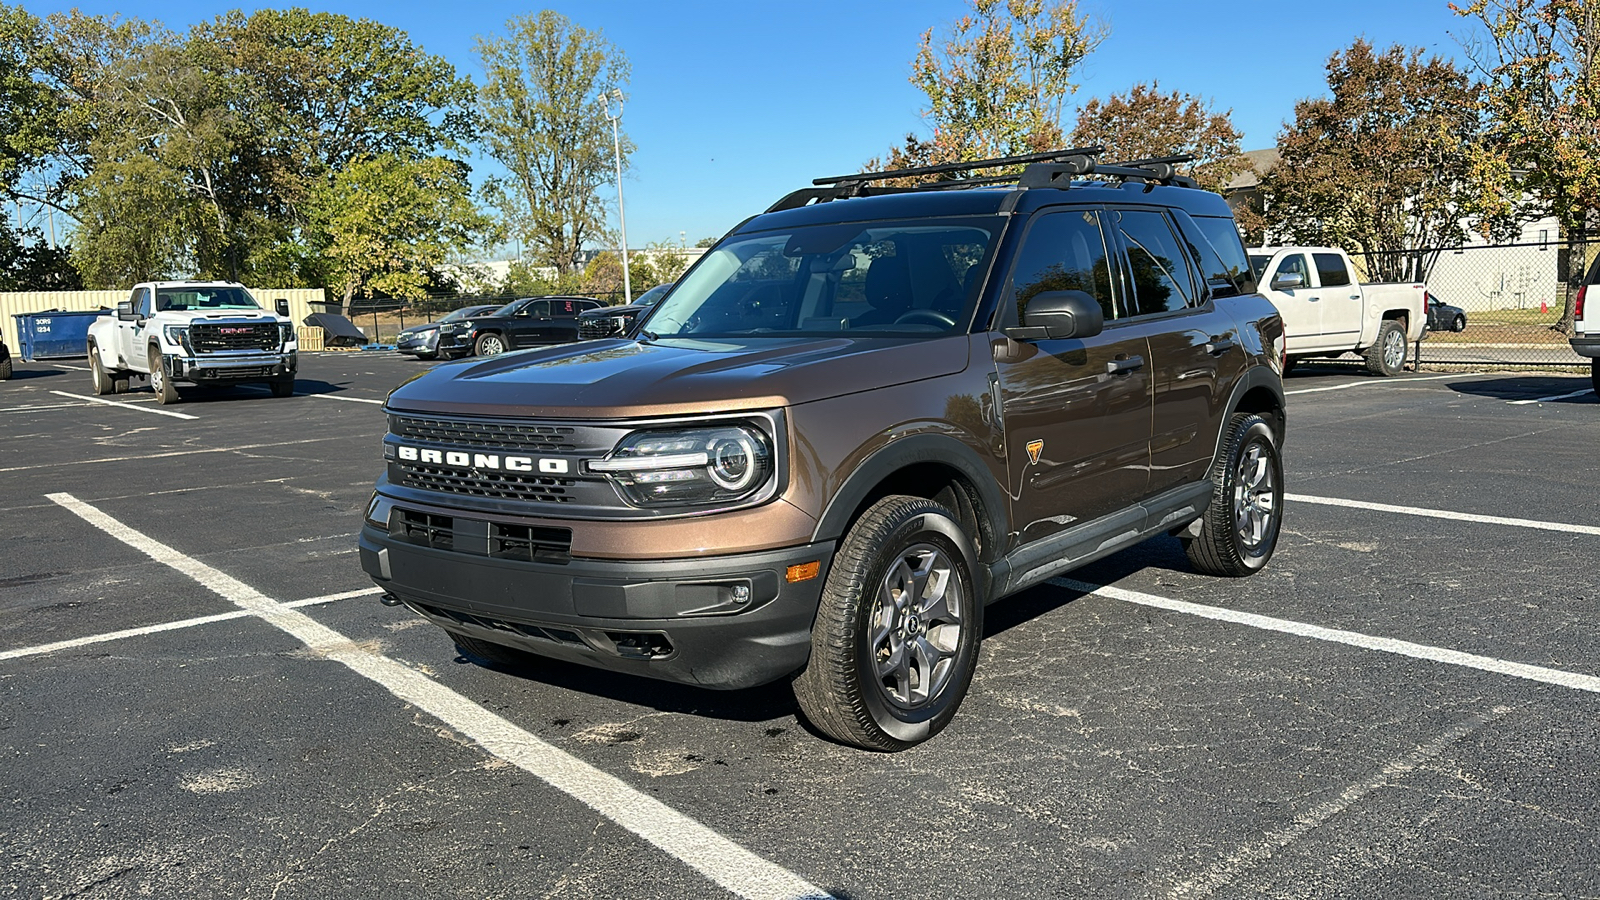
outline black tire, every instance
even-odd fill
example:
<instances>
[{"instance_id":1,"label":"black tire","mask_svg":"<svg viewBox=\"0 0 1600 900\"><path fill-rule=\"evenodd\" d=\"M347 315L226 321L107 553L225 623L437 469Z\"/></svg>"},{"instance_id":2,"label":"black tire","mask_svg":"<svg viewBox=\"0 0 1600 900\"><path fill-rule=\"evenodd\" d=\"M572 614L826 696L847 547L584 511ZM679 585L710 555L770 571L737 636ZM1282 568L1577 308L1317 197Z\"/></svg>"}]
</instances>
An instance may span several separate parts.
<instances>
[{"instance_id":1,"label":"black tire","mask_svg":"<svg viewBox=\"0 0 1600 900\"><path fill-rule=\"evenodd\" d=\"M105 371L97 350L91 343L89 350L90 371L94 395L104 395L116 392L115 382L112 376Z\"/></svg>"},{"instance_id":2,"label":"black tire","mask_svg":"<svg viewBox=\"0 0 1600 900\"><path fill-rule=\"evenodd\" d=\"M1594 392L1600 396L1600 358L1595 358L1591 360L1591 382Z\"/></svg>"},{"instance_id":3,"label":"black tire","mask_svg":"<svg viewBox=\"0 0 1600 900\"><path fill-rule=\"evenodd\" d=\"M1384 319L1374 344L1365 351L1366 368L1372 375L1395 376L1403 372L1409 350L1405 330L1397 319Z\"/></svg>"},{"instance_id":4,"label":"black tire","mask_svg":"<svg viewBox=\"0 0 1600 900\"><path fill-rule=\"evenodd\" d=\"M899 495L883 498L868 509L844 537L827 578L813 629L810 662L791 685L801 710L814 727L839 742L870 750L898 752L936 735L952 720L971 682L982 634L983 598L978 596L973 574L978 564L972 542L948 508L928 500Z\"/></svg>"},{"instance_id":5,"label":"black tire","mask_svg":"<svg viewBox=\"0 0 1600 900\"><path fill-rule=\"evenodd\" d=\"M269 386L271 390L272 396L280 398L292 396L295 388L295 380L293 376L288 376L269 381Z\"/></svg>"},{"instance_id":6,"label":"black tire","mask_svg":"<svg viewBox=\"0 0 1600 900\"><path fill-rule=\"evenodd\" d=\"M11 379L13 374L13 362L8 356L5 360L0 360L0 381Z\"/></svg>"},{"instance_id":7,"label":"black tire","mask_svg":"<svg viewBox=\"0 0 1600 900\"><path fill-rule=\"evenodd\" d=\"M1283 366L1283 375L1287 376L1299 365L1301 361L1298 357L1289 356L1285 358Z\"/></svg>"},{"instance_id":8,"label":"black tire","mask_svg":"<svg viewBox=\"0 0 1600 900\"><path fill-rule=\"evenodd\" d=\"M1184 549L1195 568L1203 574L1222 577L1250 576L1264 567L1273 554L1281 527L1283 503L1283 470L1274 434L1266 418L1251 413L1236 413L1230 420L1211 470L1212 496L1196 537L1183 538Z\"/></svg>"},{"instance_id":9,"label":"black tire","mask_svg":"<svg viewBox=\"0 0 1600 900\"><path fill-rule=\"evenodd\" d=\"M1464 315L1457 315L1452 321L1451 326L1451 330L1458 333L1464 331L1466 326L1466 321Z\"/></svg>"},{"instance_id":10,"label":"black tire","mask_svg":"<svg viewBox=\"0 0 1600 900\"><path fill-rule=\"evenodd\" d=\"M452 638L460 655L480 665L488 667L508 669L525 669L539 659L537 655L518 649L473 637L447 629L447 634Z\"/></svg>"},{"instance_id":11,"label":"black tire","mask_svg":"<svg viewBox=\"0 0 1600 900\"><path fill-rule=\"evenodd\" d=\"M479 335L474 346L474 353L478 356L489 356L498 355L505 352L507 348L503 336L493 331Z\"/></svg>"},{"instance_id":12,"label":"black tire","mask_svg":"<svg viewBox=\"0 0 1600 900\"><path fill-rule=\"evenodd\" d=\"M170 405L180 402L182 398L174 382L168 377L164 370L161 356L158 350L152 347L149 353L150 372L149 377L152 390L156 393L159 403L163 405Z\"/></svg>"}]
</instances>

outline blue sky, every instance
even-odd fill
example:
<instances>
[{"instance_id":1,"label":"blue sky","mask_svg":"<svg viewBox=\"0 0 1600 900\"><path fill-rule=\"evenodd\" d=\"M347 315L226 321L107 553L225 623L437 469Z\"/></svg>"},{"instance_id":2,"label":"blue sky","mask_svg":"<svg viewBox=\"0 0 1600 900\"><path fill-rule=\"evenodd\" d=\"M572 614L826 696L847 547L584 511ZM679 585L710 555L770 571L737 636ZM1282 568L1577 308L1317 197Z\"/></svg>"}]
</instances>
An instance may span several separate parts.
<instances>
[{"instance_id":1,"label":"blue sky","mask_svg":"<svg viewBox=\"0 0 1600 900\"><path fill-rule=\"evenodd\" d=\"M631 60L632 74L623 126L638 147L624 185L630 246L717 236L814 177L852 172L910 132L927 133L919 114L924 97L907 81L921 31L950 23L966 8L962 0L808 0L800 3L712 0L593 0L526 5L499 3L456 4L393 0L332 5L309 2L310 8L373 19L409 32L413 41L480 81L473 38L503 31L510 17L553 7L586 28L598 29ZM1110 25L1110 37L1086 62L1069 109L1147 81L1207 98L1219 109L1231 109L1247 150L1270 146L1298 99L1324 94L1327 56L1362 36L1380 47L1401 43L1461 59L1457 36L1471 35L1470 22L1453 16L1444 0L1366 0L1297 4L1274 2L1197 3L1166 0L1080 0L1080 7ZM84 12L156 19L179 31L228 7L182 0L44 4L22 1L36 16L76 6ZM493 165L480 160L479 174Z\"/></svg>"}]
</instances>

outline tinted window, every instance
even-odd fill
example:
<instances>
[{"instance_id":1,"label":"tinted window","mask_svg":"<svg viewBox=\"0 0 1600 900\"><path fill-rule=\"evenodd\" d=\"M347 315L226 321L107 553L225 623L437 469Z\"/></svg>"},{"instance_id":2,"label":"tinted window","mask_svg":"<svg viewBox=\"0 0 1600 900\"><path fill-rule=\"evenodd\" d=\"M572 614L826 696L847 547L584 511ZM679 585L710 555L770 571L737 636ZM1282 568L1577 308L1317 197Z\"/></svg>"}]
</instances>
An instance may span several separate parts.
<instances>
[{"instance_id":1,"label":"tinted window","mask_svg":"<svg viewBox=\"0 0 1600 900\"><path fill-rule=\"evenodd\" d=\"M1294 274L1300 275L1302 280L1300 287L1305 287L1311 284L1307 263L1303 254L1296 253L1286 256L1281 260L1273 277L1274 281L1285 275Z\"/></svg>"},{"instance_id":2,"label":"tinted window","mask_svg":"<svg viewBox=\"0 0 1600 900\"><path fill-rule=\"evenodd\" d=\"M1148 315L1183 309L1190 304L1195 293L1190 264L1178 244L1164 215L1151 211L1125 211L1118 214L1119 226L1127 244L1128 259L1134 285L1133 315Z\"/></svg>"},{"instance_id":3,"label":"tinted window","mask_svg":"<svg viewBox=\"0 0 1600 900\"><path fill-rule=\"evenodd\" d=\"M1242 241L1232 219L1217 217L1192 217L1178 210L1174 217L1182 234L1194 252L1194 258L1200 261L1205 282L1214 297L1224 297L1255 292L1256 275L1252 271L1253 260L1247 257Z\"/></svg>"},{"instance_id":4,"label":"tinted window","mask_svg":"<svg viewBox=\"0 0 1600 900\"><path fill-rule=\"evenodd\" d=\"M1007 305L1002 328L1026 323L1023 314L1028 301L1042 291L1079 290L1089 293L1099 301L1106 320L1116 319L1106 248L1097 213L1089 210L1048 213L1036 218L1029 229L1012 270L1010 293L1013 301Z\"/></svg>"},{"instance_id":5,"label":"tinted window","mask_svg":"<svg viewBox=\"0 0 1600 900\"><path fill-rule=\"evenodd\" d=\"M1347 285L1351 283L1351 279L1343 258L1337 254L1321 253L1313 254L1320 281L1320 285L1325 287Z\"/></svg>"},{"instance_id":6,"label":"tinted window","mask_svg":"<svg viewBox=\"0 0 1600 900\"><path fill-rule=\"evenodd\" d=\"M537 317L541 318L550 316L548 301L536 301L528 304L520 310L519 314L531 317Z\"/></svg>"}]
</instances>

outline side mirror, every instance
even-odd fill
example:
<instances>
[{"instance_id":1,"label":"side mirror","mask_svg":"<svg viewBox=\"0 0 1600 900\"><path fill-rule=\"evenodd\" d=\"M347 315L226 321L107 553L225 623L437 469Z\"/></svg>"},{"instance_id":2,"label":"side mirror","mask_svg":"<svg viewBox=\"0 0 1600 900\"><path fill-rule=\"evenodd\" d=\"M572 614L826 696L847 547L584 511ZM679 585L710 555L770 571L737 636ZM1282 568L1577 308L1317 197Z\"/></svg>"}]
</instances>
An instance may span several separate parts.
<instances>
[{"instance_id":1,"label":"side mirror","mask_svg":"<svg viewBox=\"0 0 1600 900\"><path fill-rule=\"evenodd\" d=\"M116 311L117 318L121 321L134 321L136 317L132 309L131 301L122 301L117 304Z\"/></svg>"},{"instance_id":2,"label":"side mirror","mask_svg":"<svg viewBox=\"0 0 1600 900\"><path fill-rule=\"evenodd\" d=\"M1008 336L1022 340L1087 338L1100 334L1104 327L1104 314L1099 302L1092 295L1080 290L1043 291L1030 299L1024 311L1024 322L1022 326L1005 330Z\"/></svg>"},{"instance_id":3,"label":"side mirror","mask_svg":"<svg viewBox=\"0 0 1600 900\"><path fill-rule=\"evenodd\" d=\"M1304 277L1298 273L1282 273L1275 276L1270 285L1271 290L1279 291L1296 289L1304 285Z\"/></svg>"},{"instance_id":4,"label":"side mirror","mask_svg":"<svg viewBox=\"0 0 1600 900\"><path fill-rule=\"evenodd\" d=\"M289 301L284 298L279 298L275 300L275 310L278 315L287 318L290 316L290 308Z\"/></svg>"}]
</instances>

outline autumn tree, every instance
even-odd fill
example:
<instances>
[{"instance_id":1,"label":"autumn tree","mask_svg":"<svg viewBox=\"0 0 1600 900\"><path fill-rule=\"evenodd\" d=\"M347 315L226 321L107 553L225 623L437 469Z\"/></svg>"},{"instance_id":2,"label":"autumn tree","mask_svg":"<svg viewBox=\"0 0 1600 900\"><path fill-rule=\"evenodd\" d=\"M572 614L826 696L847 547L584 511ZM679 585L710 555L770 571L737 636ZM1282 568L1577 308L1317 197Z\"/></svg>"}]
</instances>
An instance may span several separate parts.
<instances>
[{"instance_id":1,"label":"autumn tree","mask_svg":"<svg viewBox=\"0 0 1600 900\"><path fill-rule=\"evenodd\" d=\"M1160 91L1158 83L1134 85L1127 93L1114 95L1104 101L1094 97L1082 107L1067 143L1076 146L1104 146L1103 160L1126 161L1185 155L1194 157L1194 161L1179 168L1195 179L1205 188L1219 191L1246 165L1239 144L1242 135L1231 122L1231 110L1218 112L1202 98L1176 91L1169 93Z\"/></svg>"},{"instance_id":2,"label":"autumn tree","mask_svg":"<svg viewBox=\"0 0 1600 900\"><path fill-rule=\"evenodd\" d=\"M1483 31L1466 40L1466 49L1485 82L1483 100L1488 127L1478 165L1480 191L1477 201L1512 234L1521 221L1552 214L1568 238L1586 235L1600 209L1600 4L1595 0L1477 0L1463 7L1451 6L1459 15L1476 21ZM1569 291L1558 329L1570 333L1573 323L1573 291ZM1574 266L1570 278L1582 278L1582 266Z\"/></svg>"},{"instance_id":3,"label":"autumn tree","mask_svg":"<svg viewBox=\"0 0 1600 900\"><path fill-rule=\"evenodd\" d=\"M606 116L605 96L625 85L630 70L625 56L597 31L587 30L554 11L510 19L507 35L479 39L476 47L486 75L478 97L484 145L509 174L488 184L488 192L512 233L522 239L536 262L556 267L564 276L580 271L580 251L605 232L605 205L597 189L615 181L611 125ZM624 163L632 145L622 139Z\"/></svg>"},{"instance_id":4,"label":"autumn tree","mask_svg":"<svg viewBox=\"0 0 1600 900\"><path fill-rule=\"evenodd\" d=\"M1063 134L1061 122L1065 101L1078 87L1073 79L1080 62L1106 38L1107 28L1079 11L1076 0L967 0L970 11L955 21L942 36L931 28L923 33L910 80L927 96L928 105L922 115L933 131L929 140L907 135L903 144L890 149L884 169L999 157L1060 148ZM880 168L875 159L866 168Z\"/></svg>"},{"instance_id":5,"label":"autumn tree","mask_svg":"<svg viewBox=\"0 0 1600 900\"><path fill-rule=\"evenodd\" d=\"M1379 54L1365 40L1358 40L1347 50L1333 54L1327 65L1330 96L1297 102L1294 119L1279 136L1280 161L1261 181L1269 234L1291 243L1340 246L1362 255L1371 275L1382 280L1422 280L1434 256L1427 249L1458 245L1467 235L1463 219L1474 205L1472 168L1479 132L1477 89L1453 63L1396 45Z\"/></svg>"}]
</instances>

